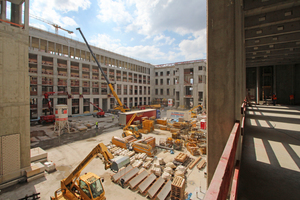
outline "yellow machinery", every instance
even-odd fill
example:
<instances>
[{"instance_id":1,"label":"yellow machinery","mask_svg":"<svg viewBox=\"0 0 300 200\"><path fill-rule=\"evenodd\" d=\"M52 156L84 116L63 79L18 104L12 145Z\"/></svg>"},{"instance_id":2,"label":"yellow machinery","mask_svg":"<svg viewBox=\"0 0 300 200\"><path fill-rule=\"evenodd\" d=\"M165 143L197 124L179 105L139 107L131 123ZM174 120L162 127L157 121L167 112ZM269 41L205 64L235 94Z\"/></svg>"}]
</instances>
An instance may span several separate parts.
<instances>
[{"instance_id":1,"label":"yellow machinery","mask_svg":"<svg viewBox=\"0 0 300 200\"><path fill-rule=\"evenodd\" d=\"M201 107L203 109L202 105L198 104L200 105L198 105L194 107L190 110L188 111L191 112L191 118L196 118L197 116L197 112L195 111L193 111L199 107Z\"/></svg>"},{"instance_id":2,"label":"yellow machinery","mask_svg":"<svg viewBox=\"0 0 300 200\"><path fill-rule=\"evenodd\" d=\"M102 183L105 180L93 173L89 172L81 176L79 175L82 171L90 162L94 158L100 153L103 156L105 165L105 170L109 168L116 172L121 167L128 163L123 161L125 157L122 157L117 160L113 161L113 155L109 152L107 148L103 143L99 143L88 155L74 170L69 176L61 181L61 188L55 191L54 197L51 197L51 200L69 199L81 199L90 200L92 199L97 200L101 200L105 199L105 192Z\"/></svg>"},{"instance_id":3,"label":"yellow machinery","mask_svg":"<svg viewBox=\"0 0 300 200\"><path fill-rule=\"evenodd\" d=\"M176 139L173 144L173 148L176 150L182 150L182 146L183 144L182 140L178 139Z\"/></svg>"},{"instance_id":4,"label":"yellow machinery","mask_svg":"<svg viewBox=\"0 0 300 200\"><path fill-rule=\"evenodd\" d=\"M128 122L126 126L123 129L122 137L126 137L131 135L138 139L142 138L142 134L138 131L138 129L137 125L131 125L132 121L134 120L137 115L137 113L135 113Z\"/></svg>"},{"instance_id":5,"label":"yellow machinery","mask_svg":"<svg viewBox=\"0 0 300 200\"><path fill-rule=\"evenodd\" d=\"M173 144L173 141L171 137L170 137L168 138L167 138L166 142L166 146L170 148L172 148Z\"/></svg>"},{"instance_id":6,"label":"yellow machinery","mask_svg":"<svg viewBox=\"0 0 300 200\"><path fill-rule=\"evenodd\" d=\"M161 104L153 104L155 105L151 105L148 107L152 108L157 109L161 108Z\"/></svg>"},{"instance_id":7,"label":"yellow machinery","mask_svg":"<svg viewBox=\"0 0 300 200\"><path fill-rule=\"evenodd\" d=\"M119 106L114 107L115 110L120 110L121 112L125 112L131 110L125 105L123 105L114 89L112 85L108 79L102 68L94 54L91 49L86 39L80 29L81 28L76 28L77 31L78 29L83 38L90 52L97 64L108 85L111 91L111 92L117 101L118 105Z\"/></svg>"}]
</instances>

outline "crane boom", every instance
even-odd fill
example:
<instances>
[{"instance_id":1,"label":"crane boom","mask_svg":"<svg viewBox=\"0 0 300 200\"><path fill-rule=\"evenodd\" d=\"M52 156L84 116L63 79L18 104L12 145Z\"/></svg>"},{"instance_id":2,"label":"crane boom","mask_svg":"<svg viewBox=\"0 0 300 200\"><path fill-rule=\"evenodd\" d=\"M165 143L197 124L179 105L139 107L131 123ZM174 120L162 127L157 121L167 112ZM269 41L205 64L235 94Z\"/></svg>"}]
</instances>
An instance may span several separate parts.
<instances>
[{"instance_id":1,"label":"crane boom","mask_svg":"<svg viewBox=\"0 0 300 200\"><path fill-rule=\"evenodd\" d=\"M66 179L64 179L61 181L63 185L70 185L73 181L73 185L75 183L74 178L77 179L79 176L82 170L89 164L92 159L98 155L98 153L102 154L104 158L105 166L105 170L111 167L112 163L112 162L109 160L114 158L114 156L109 152L107 148L103 143L99 143L88 155L74 170ZM70 188L72 188L71 186Z\"/></svg>"},{"instance_id":2,"label":"crane boom","mask_svg":"<svg viewBox=\"0 0 300 200\"><path fill-rule=\"evenodd\" d=\"M113 109L119 110L123 112L125 112L129 110L129 108L126 108L126 106L122 104L122 103L118 96L109 80L105 74L103 70L96 57L91 49L89 45L80 28L76 28L76 30L78 30L83 38L90 52L97 64L107 83L113 95L116 99L119 105L120 106L118 106Z\"/></svg>"},{"instance_id":3,"label":"crane boom","mask_svg":"<svg viewBox=\"0 0 300 200\"><path fill-rule=\"evenodd\" d=\"M57 24L56 24L52 22L42 18L34 15L32 14L30 14L30 17L34 18L38 20L53 26L55 29L56 34L58 34L58 29L64 30L65 31L69 33L70 34L71 34L74 32L63 28Z\"/></svg>"}]
</instances>

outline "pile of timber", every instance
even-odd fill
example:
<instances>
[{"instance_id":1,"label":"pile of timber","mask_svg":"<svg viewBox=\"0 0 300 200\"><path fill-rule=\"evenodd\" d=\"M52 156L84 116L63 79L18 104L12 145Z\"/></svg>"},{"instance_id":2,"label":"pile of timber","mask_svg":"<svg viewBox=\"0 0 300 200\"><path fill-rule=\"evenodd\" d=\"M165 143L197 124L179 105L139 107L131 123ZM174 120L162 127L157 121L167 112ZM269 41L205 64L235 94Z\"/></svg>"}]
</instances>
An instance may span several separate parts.
<instances>
[{"instance_id":1,"label":"pile of timber","mask_svg":"<svg viewBox=\"0 0 300 200\"><path fill-rule=\"evenodd\" d=\"M181 199L185 199L184 194L185 196L185 179L181 177L177 176L176 176L173 181L171 185L171 198L172 200L175 199L173 200Z\"/></svg>"}]
</instances>

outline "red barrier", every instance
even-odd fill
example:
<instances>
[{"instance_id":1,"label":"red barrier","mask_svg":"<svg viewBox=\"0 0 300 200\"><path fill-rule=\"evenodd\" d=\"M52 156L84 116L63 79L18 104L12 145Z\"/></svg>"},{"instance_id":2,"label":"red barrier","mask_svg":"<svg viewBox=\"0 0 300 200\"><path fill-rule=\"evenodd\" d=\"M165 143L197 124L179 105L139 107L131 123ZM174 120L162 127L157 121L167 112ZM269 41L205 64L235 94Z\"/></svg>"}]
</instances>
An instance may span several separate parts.
<instances>
[{"instance_id":1,"label":"red barrier","mask_svg":"<svg viewBox=\"0 0 300 200\"><path fill-rule=\"evenodd\" d=\"M229 193L229 188L231 183L232 177L233 172L235 167L235 157L239 139L240 131L240 123L236 122L231 132L227 142L218 165L216 169L210 184L205 196L204 200L226 200Z\"/></svg>"}]
</instances>

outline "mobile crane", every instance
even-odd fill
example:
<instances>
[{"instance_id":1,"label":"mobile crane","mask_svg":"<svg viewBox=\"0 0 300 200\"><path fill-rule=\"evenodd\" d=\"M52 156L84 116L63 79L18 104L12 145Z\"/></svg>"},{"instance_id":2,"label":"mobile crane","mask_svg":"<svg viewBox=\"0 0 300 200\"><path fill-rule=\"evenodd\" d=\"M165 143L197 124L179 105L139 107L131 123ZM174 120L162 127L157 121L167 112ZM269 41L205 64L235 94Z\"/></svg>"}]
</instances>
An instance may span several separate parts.
<instances>
[{"instance_id":1,"label":"mobile crane","mask_svg":"<svg viewBox=\"0 0 300 200\"><path fill-rule=\"evenodd\" d=\"M91 160L101 153L104 159L105 169L106 171L109 167L112 171L116 172L122 167L130 162L129 157L127 158L129 162L124 162L124 156L117 159L113 160L113 155L109 152L107 148L103 143L99 143L87 156L74 170L69 176L61 181L61 188L55 191L54 197L51 197L51 200L69 199L70 200L78 199L89 200L93 199L96 200L102 200L106 199L105 196L105 192L102 183L104 180L95 174L90 172L84 174L84 175L80 176L80 174L85 167L89 164Z\"/></svg>"},{"instance_id":2,"label":"mobile crane","mask_svg":"<svg viewBox=\"0 0 300 200\"><path fill-rule=\"evenodd\" d=\"M103 117L104 117L105 113L101 108L94 104L95 103L90 102L90 104L91 104L98 109L99 112L95 113L93 113L93 117L98 117L96 118Z\"/></svg>"},{"instance_id":3,"label":"mobile crane","mask_svg":"<svg viewBox=\"0 0 300 200\"><path fill-rule=\"evenodd\" d=\"M112 85L105 74L103 70L96 57L91 49L89 45L80 28L76 28L76 30L78 30L83 38L90 52L97 64L107 83L113 95L117 101L119 105L113 108L116 110L120 110L121 112L125 112L131 110L125 105L123 105L117 94L114 89Z\"/></svg>"},{"instance_id":4,"label":"mobile crane","mask_svg":"<svg viewBox=\"0 0 300 200\"><path fill-rule=\"evenodd\" d=\"M131 125L132 121L134 120L137 115L137 113L135 113L130 119L126 125L123 129L122 137L126 137L130 135L131 135L138 139L142 138L142 134L138 131L138 127L135 125Z\"/></svg>"},{"instance_id":5,"label":"mobile crane","mask_svg":"<svg viewBox=\"0 0 300 200\"><path fill-rule=\"evenodd\" d=\"M196 114L194 110L198 108L199 107L201 107L203 109L202 105L198 104L200 105L198 105L194 107L190 110L188 111L191 112L191 118L196 118L197 116L197 112Z\"/></svg>"},{"instance_id":6,"label":"mobile crane","mask_svg":"<svg viewBox=\"0 0 300 200\"><path fill-rule=\"evenodd\" d=\"M56 92L48 92L44 93L44 97L47 101L48 108L50 113L50 115L40 116L40 118L38 122L39 124L40 122L40 124L45 122L50 123L54 122L55 120L55 115L53 113L53 109L52 104L49 98L49 96L54 94L57 93L63 93L63 91L60 91Z\"/></svg>"}]
</instances>

